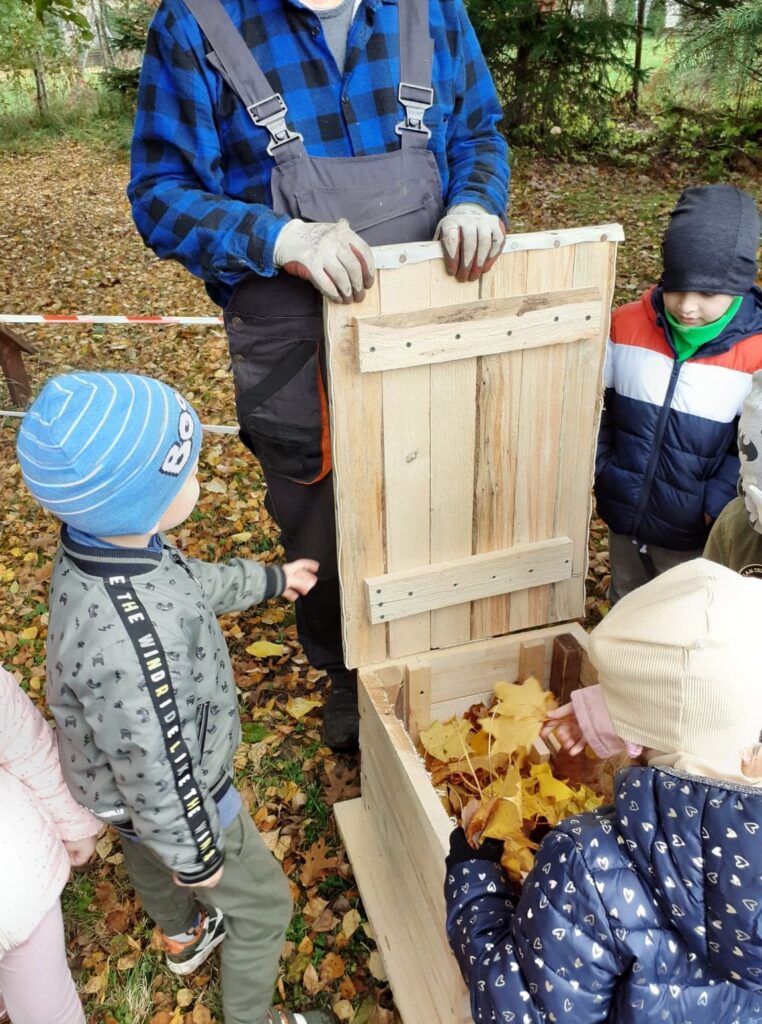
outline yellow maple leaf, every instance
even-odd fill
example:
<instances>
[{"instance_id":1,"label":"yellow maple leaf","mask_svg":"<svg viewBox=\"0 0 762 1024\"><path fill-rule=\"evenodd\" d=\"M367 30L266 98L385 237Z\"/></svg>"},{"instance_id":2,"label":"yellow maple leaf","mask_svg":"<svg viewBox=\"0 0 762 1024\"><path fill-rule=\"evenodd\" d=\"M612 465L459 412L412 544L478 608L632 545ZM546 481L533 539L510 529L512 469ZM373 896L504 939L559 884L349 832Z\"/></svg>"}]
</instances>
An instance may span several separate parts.
<instances>
[{"instance_id":1,"label":"yellow maple leaf","mask_svg":"<svg viewBox=\"0 0 762 1024\"><path fill-rule=\"evenodd\" d=\"M526 752L538 736L548 710L555 704L553 695L544 690L537 678L529 677L521 684L499 683L495 686L497 702L486 717L479 719L480 727L492 737L491 752L513 755L521 751Z\"/></svg>"},{"instance_id":2,"label":"yellow maple leaf","mask_svg":"<svg viewBox=\"0 0 762 1024\"><path fill-rule=\"evenodd\" d=\"M484 791L485 795L489 792L496 800L490 813L486 820L482 835L486 838L507 839L516 834L520 834L523 825L521 779L518 767L513 764L504 778L496 780Z\"/></svg>"},{"instance_id":3,"label":"yellow maple leaf","mask_svg":"<svg viewBox=\"0 0 762 1024\"><path fill-rule=\"evenodd\" d=\"M281 656L287 652L287 648L283 645L272 643L268 641L261 640L253 643L245 648L246 653L250 654L256 657L264 657Z\"/></svg>"},{"instance_id":4,"label":"yellow maple leaf","mask_svg":"<svg viewBox=\"0 0 762 1024\"><path fill-rule=\"evenodd\" d=\"M525 822L547 821L553 827L560 821L570 816L594 810L602 803L602 797L584 785L577 787L573 787L554 776L550 764L532 765L529 776L522 779L523 806Z\"/></svg>"},{"instance_id":5,"label":"yellow maple leaf","mask_svg":"<svg viewBox=\"0 0 762 1024\"><path fill-rule=\"evenodd\" d=\"M436 721L426 730L420 733L420 741L425 750L433 757L442 762L446 762L463 758L466 751L470 754L469 736L471 728L468 722L453 718L445 722Z\"/></svg>"},{"instance_id":6,"label":"yellow maple leaf","mask_svg":"<svg viewBox=\"0 0 762 1024\"><path fill-rule=\"evenodd\" d=\"M538 780L539 793L544 798L549 798L557 802L567 802L575 796L574 791L565 783L554 776L549 764L533 765L530 771L530 776Z\"/></svg>"},{"instance_id":7,"label":"yellow maple leaf","mask_svg":"<svg viewBox=\"0 0 762 1024\"><path fill-rule=\"evenodd\" d=\"M531 869L534 861L534 851L538 848L537 844L528 839L522 832L517 832L508 837L505 841L501 863L511 878L519 883Z\"/></svg>"},{"instance_id":8,"label":"yellow maple leaf","mask_svg":"<svg viewBox=\"0 0 762 1024\"><path fill-rule=\"evenodd\" d=\"M252 720L256 720L270 716L272 714L275 703L275 698L273 697L268 700L265 705L255 707L251 709L251 716Z\"/></svg>"},{"instance_id":9,"label":"yellow maple leaf","mask_svg":"<svg viewBox=\"0 0 762 1024\"><path fill-rule=\"evenodd\" d=\"M322 705L322 701L318 700L311 700L301 697L293 697L288 700L285 709L287 713L296 719L299 720L306 716L313 709Z\"/></svg>"},{"instance_id":10,"label":"yellow maple leaf","mask_svg":"<svg viewBox=\"0 0 762 1024\"><path fill-rule=\"evenodd\" d=\"M282 623L286 615L286 609L282 608L271 608L259 616L260 621L267 624L278 624Z\"/></svg>"},{"instance_id":11,"label":"yellow maple leaf","mask_svg":"<svg viewBox=\"0 0 762 1024\"><path fill-rule=\"evenodd\" d=\"M475 754L481 756L488 756L491 752L491 739L489 733L480 728L471 738L471 747Z\"/></svg>"}]
</instances>

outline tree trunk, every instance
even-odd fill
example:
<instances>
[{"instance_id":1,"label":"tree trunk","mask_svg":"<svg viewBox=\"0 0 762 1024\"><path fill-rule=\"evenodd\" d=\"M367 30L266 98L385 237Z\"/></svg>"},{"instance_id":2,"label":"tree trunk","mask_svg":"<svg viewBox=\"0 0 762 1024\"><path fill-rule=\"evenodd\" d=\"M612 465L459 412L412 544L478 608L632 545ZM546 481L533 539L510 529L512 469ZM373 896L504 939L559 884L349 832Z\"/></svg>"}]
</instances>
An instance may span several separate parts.
<instances>
[{"instance_id":1,"label":"tree trunk","mask_svg":"<svg viewBox=\"0 0 762 1024\"><path fill-rule=\"evenodd\" d=\"M109 68L113 66L114 61L107 21L105 5L104 0L91 0L89 7L89 20L94 32L98 48L100 50L102 66Z\"/></svg>"},{"instance_id":2,"label":"tree trunk","mask_svg":"<svg viewBox=\"0 0 762 1024\"><path fill-rule=\"evenodd\" d=\"M633 113L637 113L639 105L639 92L642 62L642 48L646 17L647 0L637 0L636 23L636 37L632 87L630 97L630 105Z\"/></svg>"},{"instance_id":3,"label":"tree trunk","mask_svg":"<svg viewBox=\"0 0 762 1024\"><path fill-rule=\"evenodd\" d=\"M38 53L36 59L34 71L36 88L36 99L39 116L43 117L48 114L48 102L46 84L42 61Z\"/></svg>"},{"instance_id":4,"label":"tree trunk","mask_svg":"<svg viewBox=\"0 0 762 1024\"><path fill-rule=\"evenodd\" d=\"M527 124L530 120L532 103L536 101L536 87L537 69L531 58L533 43L542 31L544 19L540 3L548 3L552 5L552 0L538 0L531 15L526 22L526 42L522 41L517 45L515 56L510 64L510 72L512 79L513 96L505 105L504 115L506 127L518 127Z\"/></svg>"},{"instance_id":5,"label":"tree trunk","mask_svg":"<svg viewBox=\"0 0 762 1024\"><path fill-rule=\"evenodd\" d=\"M506 119L509 126L514 127L523 126L529 119L528 86L532 76L532 69L530 59L531 47L527 44L519 44L513 64L514 82L514 96L508 104L506 110Z\"/></svg>"}]
</instances>

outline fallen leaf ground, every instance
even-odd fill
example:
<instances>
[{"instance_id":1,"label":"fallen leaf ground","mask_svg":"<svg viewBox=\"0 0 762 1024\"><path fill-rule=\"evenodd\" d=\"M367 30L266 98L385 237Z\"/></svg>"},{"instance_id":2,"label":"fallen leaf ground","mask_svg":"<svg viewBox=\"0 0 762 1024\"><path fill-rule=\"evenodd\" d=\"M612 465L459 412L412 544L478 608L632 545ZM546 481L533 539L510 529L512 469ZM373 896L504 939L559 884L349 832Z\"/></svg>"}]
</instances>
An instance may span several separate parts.
<instances>
[{"instance_id":1,"label":"fallen leaf ground","mask_svg":"<svg viewBox=\"0 0 762 1024\"><path fill-rule=\"evenodd\" d=\"M358 762L352 758L336 758L320 743L319 729L320 680L298 649L291 608L278 600L250 613L226 616L223 622L240 688L245 740L235 761L244 800L290 879L296 907L278 984L280 997L294 1008L330 1004L340 1020L364 1024L387 1024L393 1013L388 986L331 813L332 803L358 793ZM211 314L215 311L200 285L177 265L159 261L144 248L132 225L124 192L127 162L107 150L67 143L35 152L0 156L0 305L6 313ZM136 904L111 835L102 838L95 866L69 883L64 902L72 961L86 1000L88 1024L210 1024L221 1019L216 966L182 984L164 971L151 926ZM522 159L515 172L512 208L512 231L617 221L624 223L627 239L620 252L616 301L631 300L658 275L660 234L679 189L700 182L673 167L639 171ZM37 352L26 361L36 388L49 374L73 368L135 370L177 382L208 424L234 424L234 412L224 333L218 328L58 326L19 329ZM0 417L0 481L4 498L0 519L0 660L23 680L33 698L43 705L46 581L57 540L55 524L25 494L13 453L17 420ZM261 473L234 436L208 435L201 458L201 501L176 538L188 553L214 560L235 554L271 560L281 557L275 532L264 511ZM607 560L603 527L596 522L592 535L588 614L593 622L606 611ZM280 645L285 653L261 658L245 650L258 640ZM734 177L735 182L759 195L760 178ZM0 407L11 407L3 388Z\"/></svg>"}]
</instances>

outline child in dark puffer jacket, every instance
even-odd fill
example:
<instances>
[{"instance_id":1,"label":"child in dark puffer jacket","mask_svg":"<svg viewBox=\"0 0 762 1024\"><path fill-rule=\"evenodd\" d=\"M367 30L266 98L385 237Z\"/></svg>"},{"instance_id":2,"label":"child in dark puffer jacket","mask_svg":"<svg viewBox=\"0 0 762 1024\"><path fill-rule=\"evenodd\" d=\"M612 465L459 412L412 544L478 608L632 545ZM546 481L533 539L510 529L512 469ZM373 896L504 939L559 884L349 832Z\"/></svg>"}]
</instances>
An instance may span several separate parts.
<instances>
[{"instance_id":1,"label":"child in dark puffer jacket","mask_svg":"<svg viewBox=\"0 0 762 1024\"><path fill-rule=\"evenodd\" d=\"M598 513L609 527L610 599L612 604L659 573L700 555L712 523L735 496L739 469L736 433L739 413L753 372L762 368L762 291L756 286L756 254L760 239L760 218L751 196L728 184L685 189L674 210L662 244L663 272L659 285L614 312L605 366L605 397L596 464L595 489Z\"/></svg>"},{"instance_id":2,"label":"child in dark puffer jacket","mask_svg":"<svg viewBox=\"0 0 762 1024\"><path fill-rule=\"evenodd\" d=\"M470 991L474 1020L524 1024L551 1022L638 1024L752 1024L762 1019L762 778L757 770L756 745L762 723L762 691L758 681L757 634L762 616L762 586L707 560L695 560L672 569L624 599L591 634L589 652L601 682L552 715L550 723L569 751L589 738L600 752L642 748L641 763L627 768L615 779L614 806L562 822L548 834L520 891L508 880L490 840L478 851L470 848L461 829L453 833L445 886L448 937Z\"/></svg>"}]
</instances>

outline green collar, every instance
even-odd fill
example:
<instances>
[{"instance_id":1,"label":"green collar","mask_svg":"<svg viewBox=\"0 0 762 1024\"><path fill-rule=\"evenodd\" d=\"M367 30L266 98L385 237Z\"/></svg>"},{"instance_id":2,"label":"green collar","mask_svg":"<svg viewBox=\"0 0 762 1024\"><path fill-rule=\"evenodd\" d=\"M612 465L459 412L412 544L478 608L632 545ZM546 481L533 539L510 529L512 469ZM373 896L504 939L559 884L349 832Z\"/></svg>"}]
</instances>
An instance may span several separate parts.
<instances>
[{"instance_id":1,"label":"green collar","mask_svg":"<svg viewBox=\"0 0 762 1024\"><path fill-rule=\"evenodd\" d=\"M743 301L743 295L734 298L725 314L717 320L709 324L691 327L683 325L678 321L665 309L666 318L670 326L673 340L679 361L683 361L693 356L698 349L718 337L735 316Z\"/></svg>"}]
</instances>

